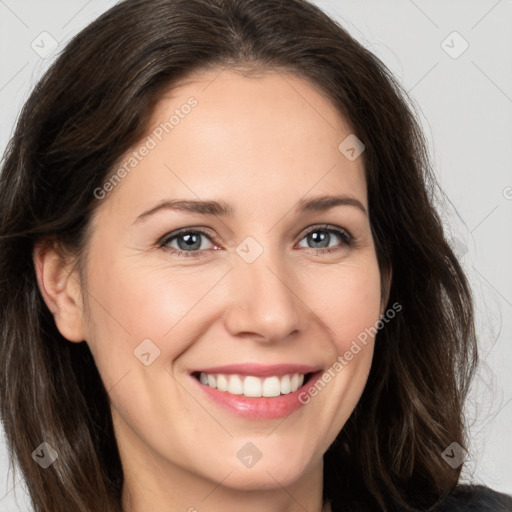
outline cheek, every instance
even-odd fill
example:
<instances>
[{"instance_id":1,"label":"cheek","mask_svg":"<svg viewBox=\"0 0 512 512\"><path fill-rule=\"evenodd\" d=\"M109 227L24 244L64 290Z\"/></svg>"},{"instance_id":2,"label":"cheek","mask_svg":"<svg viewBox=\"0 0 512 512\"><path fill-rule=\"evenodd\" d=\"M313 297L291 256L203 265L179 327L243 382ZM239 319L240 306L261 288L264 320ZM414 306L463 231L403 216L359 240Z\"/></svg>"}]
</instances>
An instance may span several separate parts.
<instances>
[{"instance_id":1,"label":"cheek","mask_svg":"<svg viewBox=\"0 0 512 512\"><path fill-rule=\"evenodd\" d=\"M311 415L317 418L323 419L323 424L327 426L327 430L322 440L322 450L327 450L347 421L357 404L366 385L372 362L373 350L374 329L380 317L381 307L380 273L376 258L369 253L368 258L360 258L352 264L348 263L331 268L328 275L320 273L316 274L316 285L308 296L309 304L316 312L325 329L329 331L334 350L329 357L330 363L318 381L311 384L299 398L306 406L311 408Z\"/></svg>"},{"instance_id":2,"label":"cheek","mask_svg":"<svg viewBox=\"0 0 512 512\"><path fill-rule=\"evenodd\" d=\"M114 352L119 364L132 363L136 351L142 342L149 339L157 348L151 349L160 353L159 366L164 360L170 362L185 350L200 334L200 325L196 320L204 317L204 303L208 302L207 296L229 270L228 266L221 264L207 268L194 267L170 268L161 263L149 265L119 258L109 263L104 257L105 265L91 273L89 301L93 322L89 329L91 349L100 357L111 359ZM144 342L150 349L152 344Z\"/></svg>"},{"instance_id":3,"label":"cheek","mask_svg":"<svg viewBox=\"0 0 512 512\"><path fill-rule=\"evenodd\" d=\"M307 300L304 301L321 321L329 332L336 345L337 353L341 354L350 349L353 339L364 338L379 319L381 310L380 274L376 258L362 258L354 264L344 264L310 275L308 281L316 285L303 288L307 291Z\"/></svg>"}]
</instances>

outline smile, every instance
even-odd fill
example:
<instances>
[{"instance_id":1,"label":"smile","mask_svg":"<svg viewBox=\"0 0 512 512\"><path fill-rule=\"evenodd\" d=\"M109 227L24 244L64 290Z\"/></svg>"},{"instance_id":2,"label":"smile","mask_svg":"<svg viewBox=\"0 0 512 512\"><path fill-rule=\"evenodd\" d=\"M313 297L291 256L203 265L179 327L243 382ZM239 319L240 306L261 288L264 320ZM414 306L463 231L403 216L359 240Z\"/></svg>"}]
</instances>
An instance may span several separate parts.
<instances>
[{"instance_id":1,"label":"smile","mask_svg":"<svg viewBox=\"0 0 512 512\"><path fill-rule=\"evenodd\" d=\"M197 368L190 371L190 375L193 385L203 397L216 406L232 414L246 418L266 420L281 418L305 407L303 403L299 400L299 396L306 386L312 385L322 374L322 367L300 364L265 365L249 363L203 368Z\"/></svg>"},{"instance_id":2,"label":"smile","mask_svg":"<svg viewBox=\"0 0 512 512\"><path fill-rule=\"evenodd\" d=\"M263 378L250 375L246 376L235 374L208 374L202 371L199 376L199 379L202 384L221 391L236 395L243 395L247 397L275 397L297 391L303 385L305 376L304 374L287 374L283 376L271 376Z\"/></svg>"}]
</instances>

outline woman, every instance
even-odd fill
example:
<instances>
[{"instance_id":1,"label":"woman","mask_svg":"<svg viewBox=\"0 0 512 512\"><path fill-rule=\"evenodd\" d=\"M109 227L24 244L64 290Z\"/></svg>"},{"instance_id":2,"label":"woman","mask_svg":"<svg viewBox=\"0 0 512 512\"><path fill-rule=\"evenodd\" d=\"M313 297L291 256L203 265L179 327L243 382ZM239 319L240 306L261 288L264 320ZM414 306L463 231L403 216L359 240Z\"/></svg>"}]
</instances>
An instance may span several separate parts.
<instances>
[{"instance_id":1,"label":"woman","mask_svg":"<svg viewBox=\"0 0 512 512\"><path fill-rule=\"evenodd\" d=\"M472 301L466 278L445 237L430 194L435 186L422 134L401 90L384 65L317 8L301 0L127 0L115 6L75 37L26 101L0 175L2 364L1 411L9 446L24 475L36 511L285 511L512 510L512 499L485 488L457 485L466 451L462 407L477 360Z\"/></svg>"}]
</instances>

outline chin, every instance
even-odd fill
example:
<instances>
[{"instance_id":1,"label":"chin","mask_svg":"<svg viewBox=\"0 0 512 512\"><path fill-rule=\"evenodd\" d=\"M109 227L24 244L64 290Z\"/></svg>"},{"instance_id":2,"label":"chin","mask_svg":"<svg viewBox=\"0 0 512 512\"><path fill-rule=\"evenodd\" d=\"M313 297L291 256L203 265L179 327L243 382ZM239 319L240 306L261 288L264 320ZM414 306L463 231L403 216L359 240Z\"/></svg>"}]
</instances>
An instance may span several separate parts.
<instances>
[{"instance_id":1,"label":"chin","mask_svg":"<svg viewBox=\"0 0 512 512\"><path fill-rule=\"evenodd\" d=\"M305 454L302 456L297 452L290 454L288 450L284 450L265 448L260 460L251 467L245 467L243 463L232 465L226 468L226 476L231 470L231 473L225 482L226 486L242 490L268 490L291 485L302 477L308 472L311 464L309 461L310 454ZM215 478L219 479L219 470L215 471Z\"/></svg>"}]
</instances>

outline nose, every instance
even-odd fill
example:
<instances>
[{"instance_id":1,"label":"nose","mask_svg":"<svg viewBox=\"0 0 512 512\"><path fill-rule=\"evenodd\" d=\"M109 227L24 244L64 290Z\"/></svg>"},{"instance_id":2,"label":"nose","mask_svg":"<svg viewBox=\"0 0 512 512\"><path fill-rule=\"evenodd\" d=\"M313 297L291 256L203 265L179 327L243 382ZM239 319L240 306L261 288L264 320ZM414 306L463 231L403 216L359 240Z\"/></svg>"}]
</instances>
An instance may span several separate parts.
<instances>
[{"instance_id":1,"label":"nose","mask_svg":"<svg viewBox=\"0 0 512 512\"><path fill-rule=\"evenodd\" d=\"M274 258L264 257L265 253L252 263L247 263L241 259L235 262L234 268L229 274L229 302L224 315L225 328L234 336L250 337L259 342L266 343L276 342L287 339L299 330L299 310L305 307L294 289L294 283L289 269L284 268L284 264L278 262L278 257Z\"/></svg>"}]
</instances>

